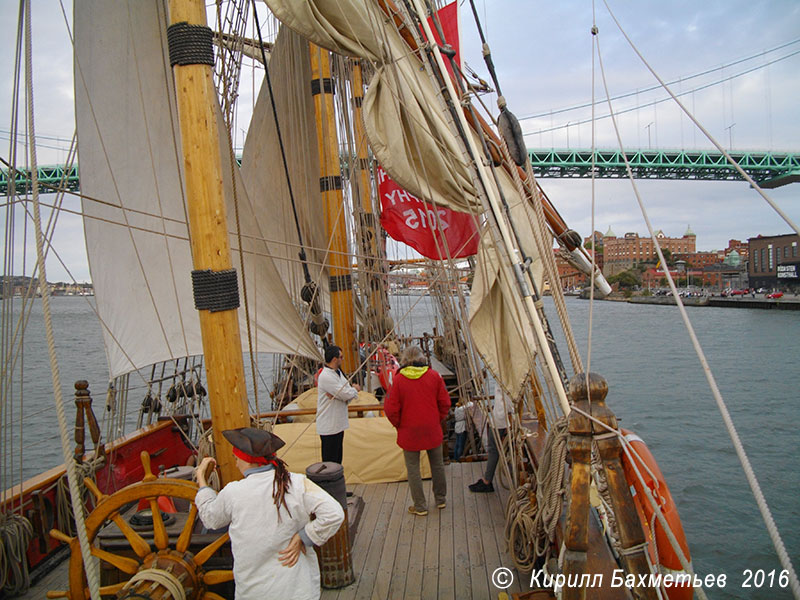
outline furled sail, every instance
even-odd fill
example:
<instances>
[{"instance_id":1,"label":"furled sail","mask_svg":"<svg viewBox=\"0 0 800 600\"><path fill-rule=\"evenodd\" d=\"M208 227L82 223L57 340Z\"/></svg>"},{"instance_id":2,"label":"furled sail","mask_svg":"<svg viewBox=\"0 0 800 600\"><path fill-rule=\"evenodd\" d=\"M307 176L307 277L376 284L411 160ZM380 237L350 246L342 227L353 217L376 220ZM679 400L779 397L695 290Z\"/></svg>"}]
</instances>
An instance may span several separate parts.
<instances>
[{"instance_id":1,"label":"furled sail","mask_svg":"<svg viewBox=\"0 0 800 600\"><path fill-rule=\"evenodd\" d=\"M371 147L381 165L399 185L416 196L435 205L475 214L484 212L462 144L453 132L435 87L419 60L375 1L352 0L293 2L289 0L265 0L273 12L282 22L313 42L334 52L369 60L376 67L363 102L365 125ZM479 262L472 292L470 324L476 346L503 386L512 393L518 391L531 367L535 347L533 334L516 283L510 275L507 255L497 250L490 236L484 235L478 252ZM536 228L533 209L518 191L510 175L504 169L497 169L494 194L501 190L518 224L516 228L522 250L533 260L531 270L538 287L542 285L542 270L533 235L549 235Z\"/></svg>"},{"instance_id":2,"label":"furled sail","mask_svg":"<svg viewBox=\"0 0 800 600\"><path fill-rule=\"evenodd\" d=\"M242 157L241 174L250 199L259 208L268 207L268 211L260 210L256 212L257 225L269 249L281 278L295 301L299 301L300 289L305 282L301 263L297 257L300 250L297 228L299 224L311 278L325 291L328 277L322 276L327 238L324 219L320 218L319 167L314 108L310 87L311 74L308 42L287 27L280 30L269 59L269 70L286 163L281 153L269 89L266 80L261 88L250 125ZM296 226L286 171L287 167L298 220Z\"/></svg>"},{"instance_id":3,"label":"furled sail","mask_svg":"<svg viewBox=\"0 0 800 600\"><path fill-rule=\"evenodd\" d=\"M190 275L192 264L182 180L182 166L172 74L167 54L165 7L160 0L135 0L111 3L100 1L75 2L75 53L76 109L85 237L98 311L104 325L105 343L111 377L163 360L202 353L198 314L194 308ZM224 185L231 228L240 223L245 276L255 352L291 353L318 358L318 352L290 299L269 256L270 252L257 226L270 210L264 201L254 207L232 162L225 135L220 137ZM245 310L239 310L243 344L247 343ZM239 245L235 232L230 238L234 253L238 253ZM238 220L234 206L234 182L238 207Z\"/></svg>"}]
</instances>

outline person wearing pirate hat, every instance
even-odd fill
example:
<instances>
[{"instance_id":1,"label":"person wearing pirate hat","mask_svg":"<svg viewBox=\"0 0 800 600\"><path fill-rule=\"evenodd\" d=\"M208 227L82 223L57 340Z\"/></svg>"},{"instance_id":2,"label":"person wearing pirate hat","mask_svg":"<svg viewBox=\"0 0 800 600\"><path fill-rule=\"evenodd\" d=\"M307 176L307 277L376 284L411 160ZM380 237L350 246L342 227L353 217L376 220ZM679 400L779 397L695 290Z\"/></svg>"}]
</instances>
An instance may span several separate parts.
<instances>
[{"instance_id":1,"label":"person wearing pirate hat","mask_svg":"<svg viewBox=\"0 0 800 600\"><path fill-rule=\"evenodd\" d=\"M221 432L232 445L238 468L244 476L242 480L230 482L218 493L206 484L206 469L216 464L213 458L205 457L196 470L199 487L195 500L200 519L208 529L217 529L228 526L234 562L235 600L261 600L268 598L318 599L320 595L320 574L316 554L307 547L323 544L337 532L345 517L341 505L325 491L303 475L289 472L284 461L274 454L285 444L278 436L264 430L248 427Z\"/></svg>"}]
</instances>

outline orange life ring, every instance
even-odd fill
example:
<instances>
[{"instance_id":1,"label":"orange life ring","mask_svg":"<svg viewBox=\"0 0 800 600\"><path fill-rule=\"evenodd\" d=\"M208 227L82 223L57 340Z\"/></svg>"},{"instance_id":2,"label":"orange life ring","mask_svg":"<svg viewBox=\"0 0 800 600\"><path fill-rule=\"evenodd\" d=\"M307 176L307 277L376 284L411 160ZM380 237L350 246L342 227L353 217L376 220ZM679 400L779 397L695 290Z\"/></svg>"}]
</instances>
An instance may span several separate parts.
<instances>
[{"instance_id":1,"label":"orange life ring","mask_svg":"<svg viewBox=\"0 0 800 600\"><path fill-rule=\"evenodd\" d=\"M687 561L691 564L690 552L676 506L668 487L655 459L642 439L631 431L621 429L622 434L636 454L632 457L623 451L622 464L627 481L632 490L634 502L648 542L648 547L651 560L660 565L660 573L678 575L685 573L661 523L654 514L654 510L631 463L632 458L639 473L652 494L676 539ZM694 587L690 584L666 587L667 596L672 600L692 600Z\"/></svg>"},{"instance_id":2,"label":"orange life ring","mask_svg":"<svg viewBox=\"0 0 800 600\"><path fill-rule=\"evenodd\" d=\"M376 350L374 357L375 364L377 368L379 381L385 393L388 394L391 388L394 377L400 366L394 355L390 353L387 349L381 347Z\"/></svg>"}]
</instances>

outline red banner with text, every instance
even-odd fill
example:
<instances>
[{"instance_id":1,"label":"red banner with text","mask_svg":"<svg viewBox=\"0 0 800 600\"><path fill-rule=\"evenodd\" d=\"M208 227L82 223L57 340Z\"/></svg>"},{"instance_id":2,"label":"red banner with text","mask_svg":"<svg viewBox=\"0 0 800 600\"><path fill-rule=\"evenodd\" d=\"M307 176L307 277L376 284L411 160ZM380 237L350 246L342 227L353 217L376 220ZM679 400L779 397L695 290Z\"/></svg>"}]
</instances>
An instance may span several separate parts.
<instances>
[{"instance_id":1,"label":"red banner with text","mask_svg":"<svg viewBox=\"0 0 800 600\"><path fill-rule=\"evenodd\" d=\"M378 171L379 192L381 204L381 226L394 239L407 244L424 256L433 259L462 258L477 254L479 236L474 216L441 207L435 207L421 200L400 187L379 166Z\"/></svg>"}]
</instances>

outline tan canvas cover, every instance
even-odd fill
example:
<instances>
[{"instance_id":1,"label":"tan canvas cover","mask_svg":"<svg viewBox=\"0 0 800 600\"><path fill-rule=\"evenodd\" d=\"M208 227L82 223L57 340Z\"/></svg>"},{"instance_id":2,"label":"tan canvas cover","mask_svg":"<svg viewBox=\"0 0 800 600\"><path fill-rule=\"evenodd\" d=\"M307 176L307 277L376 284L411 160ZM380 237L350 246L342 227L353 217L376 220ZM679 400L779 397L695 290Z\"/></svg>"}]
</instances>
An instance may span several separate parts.
<instances>
[{"instance_id":1,"label":"tan canvas cover","mask_svg":"<svg viewBox=\"0 0 800 600\"><path fill-rule=\"evenodd\" d=\"M383 483L405 481L407 477L402 451L396 443L396 430L384 416L373 418L351 418L344 436L343 461L345 479L348 484L369 483ZM278 453L281 459L286 460L291 471L303 473L308 466L321 461L321 442L312 423L291 423L276 425L272 431L287 443ZM430 469L426 453L422 452L421 457L421 471L424 478L430 477Z\"/></svg>"},{"instance_id":2,"label":"tan canvas cover","mask_svg":"<svg viewBox=\"0 0 800 600\"><path fill-rule=\"evenodd\" d=\"M316 409L318 395L318 389L315 387L306 391L292 401L300 409ZM357 398L350 402L349 406L366 405L376 405L380 403L374 395L365 391L361 390L358 394ZM313 422L315 419L315 415L297 415L292 418L294 423L305 422Z\"/></svg>"},{"instance_id":3,"label":"tan canvas cover","mask_svg":"<svg viewBox=\"0 0 800 600\"><path fill-rule=\"evenodd\" d=\"M190 274L192 267L182 179L181 148L172 72L167 58L164 3L157 0L110 2L98 1L75 2L75 99L82 194L104 201L104 205L85 198L82 203L86 244L98 312L104 326L104 338L111 377L163 360L202 353L198 314L194 308ZM318 358L318 351L307 333L269 257L269 249L261 239L257 224L270 213L267 204L252 205L236 168L232 170L226 138L221 136L222 169L231 231L234 225L233 186L236 182L245 254L245 268L255 350L262 352L294 353ZM245 312L239 309L243 344L247 343ZM230 234L234 253L239 247L234 233Z\"/></svg>"}]
</instances>

